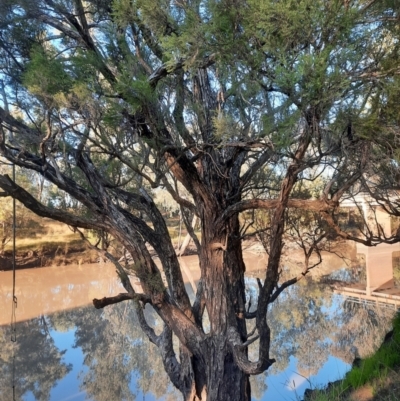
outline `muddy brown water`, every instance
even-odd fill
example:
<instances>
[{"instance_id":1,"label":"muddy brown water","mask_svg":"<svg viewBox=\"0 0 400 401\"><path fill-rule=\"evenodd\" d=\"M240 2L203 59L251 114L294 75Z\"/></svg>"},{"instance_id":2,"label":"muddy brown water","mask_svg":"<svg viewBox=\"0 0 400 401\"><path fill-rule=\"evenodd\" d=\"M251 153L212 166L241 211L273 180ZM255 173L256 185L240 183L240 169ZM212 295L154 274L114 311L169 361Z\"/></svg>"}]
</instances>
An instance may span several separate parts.
<instances>
[{"instance_id":1,"label":"muddy brown water","mask_svg":"<svg viewBox=\"0 0 400 401\"><path fill-rule=\"evenodd\" d=\"M16 271L16 294L18 302L16 313L16 318L18 322L31 319L41 314L50 314L62 310L68 310L88 305L92 303L93 298L101 298L105 296L112 296L125 291L120 283L115 271L115 267L110 263L98 263L94 264L88 264L46 267L20 270ZM10 319L12 299L13 271L0 271L0 325L10 324ZM267 263L267 255L258 247L253 247L244 251L244 258L248 274L262 277ZM200 277L199 265L197 254L180 258L183 274L185 281L195 288L196 282ZM343 264L343 260L332 254L327 254L323 264L319 271L331 270L338 266ZM296 255L292 270L301 269L301 254ZM158 258L155 263L160 264Z\"/></svg>"}]
</instances>

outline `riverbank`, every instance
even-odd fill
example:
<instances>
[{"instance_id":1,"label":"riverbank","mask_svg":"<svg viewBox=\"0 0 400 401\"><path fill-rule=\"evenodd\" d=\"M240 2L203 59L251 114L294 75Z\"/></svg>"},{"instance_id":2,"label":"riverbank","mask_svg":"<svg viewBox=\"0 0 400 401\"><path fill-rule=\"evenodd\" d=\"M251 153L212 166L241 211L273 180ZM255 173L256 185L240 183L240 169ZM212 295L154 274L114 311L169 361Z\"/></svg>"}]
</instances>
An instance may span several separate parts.
<instances>
[{"instance_id":1,"label":"riverbank","mask_svg":"<svg viewBox=\"0 0 400 401\"><path fill-rule=\"evenodd\" d=\"M30 220L29 230L19 227L17 231L16 244L16 269L23 269L36 268L50 266L57 266L84 263L94 263L99 257L98 253L88 248L87 244L81 238L79 234L64 224L53 220L39 218L35 215L26 219ZM0 270L6 271L13 269L13 257L12 240L10 237L0 251Z\"/></svg>"},{"instance_id":2,"label":"riverbank","mask_svg":"<svg viewBox=\"0 0 400 401\"><path fill-rule=\"evenodd\" d=\"M62 266L88 264L101 262L103 258L98 252L90 247L85 240L82 240L81 236L64 224L47 219L41 219L36 216L31 216L32 226L30 230L19 230L16 240L16 270L54 266ZM6 243L0 251L0 271L7 271L13 269L13 254L11 237L6 242ZM171 220L169 229L177 247L186 233L183 229L181 235L174 225L177 221ZM118 258L123 254L123 249L115 240L109 241L108 251L114 256ZM91 232L87 232L86 235L92 243L96 243L99 239ZM189 245L183 255L194 254L196 251L194 245Z\"/></svg>"},{"instance_id":3,"label":"riverbank","mask_svg":"<svg viewBox=\"0 0 400 401\"><path fill-rule=\"evenodd\" d=\"M96 251L90 250L82 240L73 240L66 242L49 240L37 246L34 246L27 249L18 250L16 253L16 269L22 269L43 267L50 266L63 266L72 264L95 263L99 260L99 255ZM13 269L13 254L11 250L7 250L0 257L0 270L7 271Z\"/></svg>"},{"instance_id":4,"label":"riverbank","mask_svg":"<svg viewBox=\"0 0 400 401\"><path fill-rule=\"evenodd\" d=\"M324 389L307 389L304 395L304 401L396 401L400 400L400 313L399 311L393 321L393 329L386 336L381 346L375 354L365 359L356 359L351 370L346 374L344 378L333 383L329 383Z\"/></svg>"},{"instance_id":5,"label":"riverbank","mask_svg":"<svg viewBox=\"0 0 400 401\"><path fill-rule=\"evenodd\" d=\"M16 253L16 270L54 266L60 266L77 265L98 263L103 261L106 262L100 253L88 246L86 242L79 239L74 239L63 242L58 240L54 241L49 240L28 248L18 249ZM0 271L8 271L13 269L13 254L12 250L6 250L0 257ZM194 246L188 246L182 256L193 255L197 253ZM118 258L122 255L122 249L109 248L108 250L112 255Z\"/></svg>"},{"instance_id":6,"label":"riverbank","mask_svg":"<svg viewBox=\"0 0 400 401\"><path fill-rule=\"evenodd\" d=\"M92 249L76 234L69 230L62 232L63 226L57 231L53 230L46 235L41 237L37 236L30 239L17 240L16 270L54 266L65 266L97 263L103 261L103 257L96 250ZM310 276L319 278L345 266L356 267L354 263L356 257L354 244L340 241L331 252L322 252L323 263L309 273ZM260 258L256 262L246 263L246 272L251 275L259 273L265 269L268 257L261 243L256 238L243 241L243 253ZM304 267L304 256L301 249L289 249L281 257L286 267L281 276L282 280L301 274ZM8 271L13 269L13 253L10 245L0 256L0 271ZM114 244L108 249L111 254L118 258L123 254L123 250ZM192 242L186 249L182 256L194 255L198 253ZM175 248L178 249L178 240L175 240ZM359 262L364 263L359 261L355 263L359 267Z\"/></svg>"}]
</instances>

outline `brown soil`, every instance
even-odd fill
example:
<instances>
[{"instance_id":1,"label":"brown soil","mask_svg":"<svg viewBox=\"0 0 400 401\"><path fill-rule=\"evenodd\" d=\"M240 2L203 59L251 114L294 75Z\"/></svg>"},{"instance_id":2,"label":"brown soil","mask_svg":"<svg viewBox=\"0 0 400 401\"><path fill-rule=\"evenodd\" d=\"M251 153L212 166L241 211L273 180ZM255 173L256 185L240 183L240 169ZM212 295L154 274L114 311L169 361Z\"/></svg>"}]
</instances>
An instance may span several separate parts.
<instances>
[{"instance_id":1,"label":"brown soil","mask_svg":"<svg viewBox=\"0 0 400 401\"><path fill-rule=\"evenodd\" d=\"M373 399L373 388L369 384L364 386L353 391L349 396L349 400L354 401L369 401Z\"/></svg>"},{"instance_id":2,"label":"brown soil","mask_svg":"<svg viewBox=\"0 0 400 401\"><path fill-rule=\"evenodd\" d=\"M66 248L56 244L54 245L48 245L39 249L21 252L17 252L16 259L16 269L36 268L53 265L58 266L63 265L85 263L96 263L99 259L99 255L96 251L90 250L83 244L70 245ZM0 270L6 271L13 269L13 262L12 251L5 251L0 257Z\"/></svg>"},{"instance_id":3,"label":"brown soil","mask_svg":"<svg viewBox=\"0 0 400 401\"><path fill-rule=\"evenodd\" d=\"M347 401L400 401L400 372L398 368L388 373L388 375L383 379L377 379L372 382L350 392L340 400Z\"/></svg>"},{"instance_id":4,"label":"brown soil","mask_svg":"<svg viewBox=\"0 0 400 401\"><path fill-rule=\"evenodd\" d=\"M75 241L67 246L60 244L47 244L39 249L20 252L17 252L16 259L16 269L20 269L35 268L49 266L63 266L73 264L87 264L99 262L102 257L94 250L88 249L84 242L78 243ZM12 251L8 250L0 255L0 271L7 271L13 269L13 262ZM189 245L182 256L193 255L197 253L195 246ZM152 250L149 251L153 254Z\"/></svg>"},{"instance_id":5,"label":"brown soil","mask_svg":"<svg viewBox=\"0 0 400 401\"><path fill-rule=\"evenodd\" d=\"M371 401L396 401L400 400L400 368L395 371L390 372L387 377L383 382L376 384L373 397L372 396ZM355 401L361 401L360 399Z\"/></svg>"}]
</instances>

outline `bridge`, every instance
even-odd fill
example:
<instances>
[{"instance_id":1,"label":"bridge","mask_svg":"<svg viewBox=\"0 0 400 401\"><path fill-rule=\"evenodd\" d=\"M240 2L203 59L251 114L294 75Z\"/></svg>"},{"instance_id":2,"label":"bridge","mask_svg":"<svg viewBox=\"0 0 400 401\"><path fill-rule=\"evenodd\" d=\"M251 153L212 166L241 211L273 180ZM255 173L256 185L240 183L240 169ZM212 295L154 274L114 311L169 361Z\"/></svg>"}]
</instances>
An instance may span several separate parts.
<instances>
[{"instance_id":1,"label":"bridge","mask_svg":"<svg viewBox=\"0 0 400 401\"><path fill-rule=\"evenodd\" d=\"M400 299L399 295L381 296L385 294L374 293L370 296L366 296L365 293L358 293L351 290L353 289L347 290L339 289L335 289L334 292L341 295L345 297L346 301L353 303L365 305L379 305L380 307L384 307L397 310L400 309Z\"/></svg>"},{"instance_id":2,"label":"bridge","mask_svg":"<svg viewBox=\"0 0 400 401\"><path fill-rule=\"evenodd\" d=\"M400 307L400 289L394 286L393 267L393 252L400 252L400 244L383 244L373 247L368 247L361 244L357 244L357 254L365 254L366 272L366 284L351 284L336 289L335 292L359 301L370 302L374 302L390 304Z\"/></svg>"},{"instance_id":3,"label":"bridge","mask_svg":"<svg viewBox=\"0 0 400 401\"><path fill-rule=\"evenodd\" d=\"M367 193L360 193L354 196L346 198L340 201L340 208L357 208L362 213L364 221L368 226L372 232L383 234L387 237L390 237L392 232L391 221L390 215L385 211L380 203L379 203ZM400 208L400 194L394 194L388 197L388 201L399 206Z\"/></svg>"},{"instance_id":4,"label":"bridge","mask_svg":"<svg viewBox=\"0 0 400 401\"><path fill-rule=\"evenodd\" d=\"M357 243L357 253L365 255L366 271L366 285L354 284L336 289L335 292L343 295L355 302L375 302L393 305L400 308L400 289L394 287L393 266L393 252L400 252L400 243L394 244L380 244L373 247L368 247L362 244ZM383 235L389 238L392 234L392 228L390 215L381 207L382 206L367 194L359 194L352 198L343 200L340 204L340 207L351 208L357 208L362 212L365 223L373 233ZM392 196L392 201L399 202L399 196Z\"/></svg>"}]
</instances>

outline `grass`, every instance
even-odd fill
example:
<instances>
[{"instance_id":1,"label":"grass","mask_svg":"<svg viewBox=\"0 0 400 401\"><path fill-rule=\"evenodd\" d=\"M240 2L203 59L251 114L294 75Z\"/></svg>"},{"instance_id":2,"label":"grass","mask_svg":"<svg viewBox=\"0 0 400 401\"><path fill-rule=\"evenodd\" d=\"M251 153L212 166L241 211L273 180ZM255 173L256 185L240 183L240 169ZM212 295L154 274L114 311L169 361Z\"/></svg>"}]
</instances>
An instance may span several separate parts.
<instances>
[{"instance_id":1,"label":"grass","mask_svg":"<svg viewBox=\"0 0 400 401\"><path fill-rule=\"evenodd\" d=\"M398 313L393 322L393 335L391 339L382 345L374 355L361 361L359 365L352 368L352 370L348 372L344 380L345 386L356 388L374 379L386 376L389 370L400 365L400 314Z\"/></svg>"},{"instance_id":2,"label":"grass","mask_svg":"<svg viewBox=\"0 0 400 401\"><path fill-rule=\"evenodd\" d=\"M50 265L61 265L75 263L92 263L99 260L99 254L88 247L86 242L82 240L79 234L72 231L69 227L62 223L48 219L38 217L33 215L28 217L26 223L17 228L16 248L17 252L17 265L29 265L29 267L36 267L35 263L41 266ZM183 223L180 227L179 218L169 222L167 229L175 245L182 242L186 235L186 229ZM12 250L12 241L9 241L4 248L4 252L5 256L10 257ZM97 240L90 231L88 235L89 240L93 243ZM199 231L195 231L199 238L202 236ZM109 250L113 254L115 250L112 246Z\"/></svg>"},{"instance_id":3,"label":"grass","mask_svg":"<svg viewBox=\"0 0 400 401\"><path fill-rule=\"evenodd\" d=\"M75 263L91 263L98 260L99 256L97 252L88 248L86 242L82 240L79 234L75 233L65 224L47 219L37 220L30 230L24 229L17 232L16 244L17 254L17 265L34 264L36 263L41 266L50 265L59 265ZM5 247L6 254L10 254L12 250L11 240ZM32 257L31 261L28 257ZM32 251L31 255L28 254Z\"/></svg>"},{"instance_id":4,"label":"grass","mask_svg":"<svg viewBox=\"0 0 400 401\"><path fill-rule=\"evenodd\" d=\"M384 342L375 354L367 358L362 360L347 373L343 380L329 387L328 389L314 392L310 399L313 401L341 401L363 399L372 399L370 398L363 398L359 395L357 399L357 393L361 394L360 390L364 385L364 391L368 386L372 391L374 401L400 401L400 313L397 314L393 321L393 335L388 341Z\"/></svg>"},{"instance_id":5,"label":"grass","mask_svg":"<svg viewBox=\"0 0 400 401\"><path fill-rule=\"evenodd\" d=\"M65 247L65 244L67 244L71 247L79 245L83 247L84 243L80 238L73 234L68 236L64 235L51 236L46 236L34 238L29 238L17 239L17 253L22 253L31 250L40 250L53 249L59 247ZM6 247L6 252L10 247Z\"/></svg>"},{"instance_id":6,"label":"grass","mask_svg":"<svg viewBox=\"0 0 400 401\"><path fill-rule=\"evenodd\" d=\"M38 230L36 233L33 228L30 235L18 236L18 231L17 233L16 244L18 253L23 253L32 250L40 250L53 249L59 247L65 247L67 243L70 246L84 246L84 242L80 238L79 234L73 232L64 224L49 220L44 222L45 229ZM10 241L5 247L5 251L12 251L12 242Z\"/></svg>"}]
</instances>

